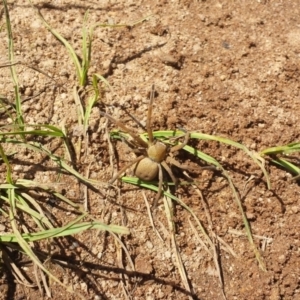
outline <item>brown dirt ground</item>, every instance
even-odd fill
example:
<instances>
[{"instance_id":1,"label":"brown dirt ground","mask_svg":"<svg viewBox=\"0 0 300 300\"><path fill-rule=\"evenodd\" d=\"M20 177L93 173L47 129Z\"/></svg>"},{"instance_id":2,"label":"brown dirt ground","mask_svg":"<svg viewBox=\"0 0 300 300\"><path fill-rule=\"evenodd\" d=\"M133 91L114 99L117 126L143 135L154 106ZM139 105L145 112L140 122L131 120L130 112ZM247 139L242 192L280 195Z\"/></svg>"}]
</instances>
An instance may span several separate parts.
<instances>
[{"instance_id":1,"label":"brown dirt ground","mask_svg":"<svg viewBox=\"0 0 300 300\"><path fill-rule=\"evenodd\" d=\"M105 118L100 117L99 112L105 106L115 118L127 118L124 108L145 124L150 87L154 83L157 91L154 109L154 129L172 129L181 128L227 137L244 144L254 151L299 140L300 62L300 4L299 0L249 1L144 0L96 1L55 0L51 1L34 1L48 22L70 41L80 54L81 28L85 11L89 9L89 23L129 23L151 14L151 19L132 28L110 29L99 28L95 31L90 74L103 74L112 86L113 91L107 90L98 105L93 109L90 123L88 151L77 165L79 171L85 175L90 165L90 177L106 183L111 177L112 171L105 131ZM224 289L228 299L300 299L299 185L291 180L291 175L270 165L272 191L268 190L257 166L242 153L227 146L205 141L198 144L192 144L222 162L231 175L239 192L244 195L243 202L258 246L267 268L266 273L260 270L245 236L241 217L227 183L219 174L208 171L191 175L202 183L202 191L211 215L214 232L229 244L236 254L236 258L221 248L220 262L224 280ZM120 247L110 235L91 231L76 235L73 239L63 239L54 246L56 257L74 265L79 269L65 268L53 263L49 267L59 278L89 299L188 299L188 294L182 284L168 236L167 223L162 203L157 210L154 221L164 240L160 240L151 227L141 189L122 184L119 198L112 189L107 197L89 190L88 197L90 211L93 216L106 222L126 225L131 231L131 236L121 238L136 266L134 273L126 256L119 258ZM78 139L77 112L72 90L77 83L74 68L65 48L44 28L27 1L10 1L9 7L14 35L16 61L22 62L17 67L22 93L25 121L32 124L45 123L66 126L75 145ZM196 299L223 299L218 278L212 259L203 248L189 225L187 212L176 205L175 220L178 246ZM20 151L14 165L15 177L28 178L47 183L57 181L54 164L30 152ZM8 270L4 267L1 281L2 299L33 299L41 296L38 290L16 284ZM198 195L191 187L178 189L178 194L194 211L208 229L206 216ZM66 196L81 203L84 198L84 185L65 175L58 178L65 187ZM13 88L8 68L0 68L0 92L13 103ZM120 166L135 157L122 142L113 142ZM58 206L45 205L61 226L73 216ZM7 62L5 19L2 10L0 40L1 65ZM52 283L51 288L53 299L80 299ZM51 142L46 145L57 154L62 154L62 147ZM145 191L150 204L156 196L153 192ZM10 119L2 114L1 125L9 123ZM252 174L258 179L250 181L244 190L247 180ZM22 257L15 257L17 263L24 264ZM182 162L193 158L180 156ZM27 263L25 270L31 270Z\"/></svg>"}]
</instances>

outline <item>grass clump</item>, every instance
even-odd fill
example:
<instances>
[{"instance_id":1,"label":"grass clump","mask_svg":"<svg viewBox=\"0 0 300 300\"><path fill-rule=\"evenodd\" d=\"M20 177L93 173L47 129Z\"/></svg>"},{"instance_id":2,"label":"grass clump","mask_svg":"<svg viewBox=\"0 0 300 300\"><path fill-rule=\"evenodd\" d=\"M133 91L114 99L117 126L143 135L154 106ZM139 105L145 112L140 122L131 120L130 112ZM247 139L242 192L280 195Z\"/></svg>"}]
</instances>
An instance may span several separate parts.
<instances>
[{"instance_id":1,"label":"grass clump","mask_svg":"<svg viewBox=\"0 0 300 300\"><path fill-rule=\"evenodd\" d=\"M54 262L49 245L57 242L59 238L74 235L90 229L103 230L117 234L129 234L129 230L125 227L116 225L108 225L94 218L82 208L80 204L73 202L56 189L58 183L42 183L27 179L19 178L12 166L23 158L19 154L23 148L28 152L32 152L34 157L41 153L45 161L49 161L57 165L56 171L71 176L88 185L103 186L103 183L90 180L74 169L71 163L47 148L44 143L54 140L65 146L65 153L70 151L68 138L63 130L50 124L25 124L23 116L18 79L14 61L13 34L6 0L2 0L3 4L7 26L9 67L14 88L14 105L10 106L2 105L1 106L1 113L10 117L14 124L0 126L0 157L5 167L5 177L0 185L0 217L3 228L0 233L0 254L3 262L15 277L16 281L27 286L38 286L42 294L46 292L47 296L51 298L50 282L55 282L61 285L68 291L73 293L72 287L65 284L47 267L49 261ZM89 66L91 45L89 45L87 32L84 30L84 43L83 48L88 51L84 53L84 62L79 67L77 55L73 57L81 84L86 84L86 76ZM48 198L54 199L62 207L74 215L67 220L59 221L47 210L44 200ZM36 270L34 279L23 271L12 258L11 253L15 250L32 262L32 266ZM97 77L93 77L95 95L91 102L95 102L99 95L96 84ZM83 119L87 128L88 115ZM1 96L1 105L5 101L5 96ZM83 295L76 293L80 298L85 299ZM90 105L86 111L90 111ZM31 162L22 163L26 165Z\"/></svg>"}]
</instances>

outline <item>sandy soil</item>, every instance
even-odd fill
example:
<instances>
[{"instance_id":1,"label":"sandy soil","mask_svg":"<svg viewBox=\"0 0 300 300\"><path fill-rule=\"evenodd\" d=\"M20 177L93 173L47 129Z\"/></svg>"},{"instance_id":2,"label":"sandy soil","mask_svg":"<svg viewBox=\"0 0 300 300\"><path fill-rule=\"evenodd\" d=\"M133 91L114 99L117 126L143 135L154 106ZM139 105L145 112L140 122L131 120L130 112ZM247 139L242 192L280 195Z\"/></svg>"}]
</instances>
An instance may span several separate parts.
<instances>
[{"instance_id":1,"label":"sandy soil","mask_svg":"<svg viewBox=\"0 0 300 300\"><path fill-rule=\"evenodd\" d=\"M227 137L245 145L254 151L299 140L300 60L300 2L296 0L284 1L213 1L180 0L100 1L55 0L51 1L33 1L48 22L72 44L80 56L81 31L84 13L89 9L89 23L130 23L152 14L149 20L131 28L96 28L94 35L90 74L102 74L112 86L112 90L107 89L91 114L87 154L83 154L76 167L83 175L89 173L91 178L107 182L113 174L105 129L106 119L100 116L99 111L105 109L111 114L135 126L129 119L125 109L145 125L150 88L153 83L157 92L153 113L154 129L173 129L180 128ZM299 185L283 170L270 166L272 190L268 190L259 168L246 155L230 147L211 142L202 142L198 144L193 141L193 145L219 160L230 173L240 194L258 246L268 271L261 271L245 236L242 219L227 182L217 172L205 171L191 175L202 184L201 189L212 219L212 230L234 250L235 256L220 248L220 263L224 281L224 290L228 299L300 299L300 251L299 228L300 214ZM141 189L120 183L120 196L113 190L103 190L102 194L88 190L89 211L95 218L129 227L132 235L122 238L135 265L135 272L113 237L105 233L85 232L70 239L64 239L55 245L54 257L73 264L77 269L63 268L54 263L49 267L59 278L89 299L189 299L189 294L182 284L170 241L164 209L161 202L154 216L154 221L164 241L161 241L151 227ZM75 69L66 50L44 27L27 1L17 0L9 3L15 47L18 75L21 87L25 122L32 124L46 123L60 126L64 123L74 144L78 141L77 109L72 90L77 85ZM200 243L189 224L189 214L177 205L175 217L177 241L193 292L193 299L223 299L218 277L213 260ZM58 181L64 185L67 197L83 203L85 186L67 176L57 176L52 163L29 152L21 151L14 166L15 176L32 179L46 183ZM1 281L2 299L33 299L40 296L39 290L17 284L8 270L4 267ZM191 187L178 189L178 196L191 207L209 231L206 215L198 195ZM0 93L13 102L13 89L9 68L0 68ZM124 143L113 141L118 167L133 159L134 155ZM0 65L7 63L5 19L1 10ZM53 299L80 299L70 294L53 282L51 288ZM59 225L64 224L71 216L58 206L50 208ZM61 146L45 140L50 149L61 155L63 151ZM179 161L202 165L191 157L179 155ZM156 193L144 190L151 205ZM9 117L1 115L1 125L9 123ZM252 174L256 179L245 185ZM17 256L16 261L22 262L22 258Z\"/></svg>"}]
</instances>

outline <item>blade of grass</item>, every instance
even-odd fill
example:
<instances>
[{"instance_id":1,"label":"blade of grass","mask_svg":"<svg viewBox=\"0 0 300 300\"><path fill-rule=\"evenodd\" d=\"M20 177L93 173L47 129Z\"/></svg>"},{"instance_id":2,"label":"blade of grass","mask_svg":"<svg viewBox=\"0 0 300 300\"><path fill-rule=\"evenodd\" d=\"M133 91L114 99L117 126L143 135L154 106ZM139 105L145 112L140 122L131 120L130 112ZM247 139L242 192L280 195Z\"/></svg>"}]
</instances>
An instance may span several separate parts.
<instances>
[{"instance_id":1,"label":"blade of grass","mask_svg":"<svg viewBox=\"0 0 300 300\"><path fill-rule=\"evenodd\" d=\"M81 74L80 83L79 81L80 86L85 86L87 82L87 78L88 72L90 66L91 60L92 39L92 32L89 32L86 26L88 18L88 10L87 10L84 16L82 34L82 59Z\"/></svg>"},{"instance_id":2,"label":"blade of grass","mask_svg":"<svg viewBox=\"0 0 300 300\"><path fill-rule=\"evenodd\" d=\"M292 153L299 152L300 150L300 144L299 142L295 142L282 146L278 146L265 149L259 153L262 156L266 156L266 155L271 157L271 162L272 162L277 165L291 173L297 174L296 175L296 177L292 178L295 180L299 178L300 170L300 168L294 163L288 160L288 156ZM277 157L277 155L286 155L287 159Z\"/></svg>"},{"instance_id":3,"label":"blade of grass","mask_svg":"<svg viewBox=\"0 0 300 300\"><path fill-rule=\"evenodd\" d=\"M259 155L265 155L282 154L289 154L295 152L300 151L300 143L298 142L294 142L296 143L292 143L282 146L278 146L265 149L259 153L261 154Z\"/></svg>"},{"instance_id":4,"label":"blade of grass","mask_svg":"<svg viewBox=\"0 0 300 300\"><path fill-rule=\"evenodd\" d=\"M45 224L48 228L52 228L53 226L45 216L32 209L27 205L17 202L16 205L16 209L20 210L26 213L36 220L38 220L38 224ZM9 204L9 198L4 196L5 195L1 195L0 198L8 204ZM44 228L42 225L40 228Z\"/></svg>"},{"instance_id":5,"label":"blade of grass","mask_svg":"<svg viewBox=\"0 0 300 300\"><path fill-rule=\"evenodd\" d=\"M76 223L86 215L82 215L74 221L64 226L45 230L33 233L25 233L23 234L14 232L14 234L10 234L0 235L0 242L11 243L19 242L19 238L22 239L22 243L34 242L37 241L52 238L74 235L82 232L87 230L94 229L106 231L113 233L120 234L130 234L129 230L125 227L116 225L108 225L104 223L97 221L84 222L80 223ZM26 252L24 248L22 249Z\"/></svg>"},{"instance_id":6,"label":"blade of grass","mask_svg":"<svg viewBox=\"0 0 300 300\"><path fill-rule=\"evenodd\" d=\"M210 238L207 234L199 219L197 217L191 208L178 198L172 194L166 191L163 191L163 194L171 199L175 201L191 214L194 219L199 227L202 233L205 237L208 243L212 248L213 244ZM121 180L126 183L132 184L138 186L157 192L158 192L158 188L157 185L150 183L151 182L141 181L140 179L133 177L122 177Z\"/></svg>"},{"instance_id":7,"label":"blade of grass","mask_svg":"<svg viewBox=\"0 0 300 300\"><path fill-rule=\"evenodd\" d=\"M193 292L188 279L187 276L185 268L176 242L175 233L174 214L172 199L166 196L163 197L164 201L164 205L168 223L169 227L169 231L171 236L172 247L174 252L177 264L177 268L178 268L181 279L185 288L189 293L189 299L193 300Z\"/></svg>"},{"instance_id":8,"label":"blade of grass","mask_svg":"<svg viewBox=\"0 0 300 300\"><path fill-rule=\"evenodd\" d=\"M31 0L29 0L33 8L36 12L38 16L47 29L65 46L75 66L77 77L81 85L83 74L82 76L83 73L79 59L73 48L67 40L59 34L59 32L52 28L47 22L44 18L40 11L34 6Z\"/></svg>"},{"instance_id":9,"label":"blade of grass","mask_svg":"<svg viewBox=\"0 0 300 300\"><path fill-rule=\"evenodd\" d=\"M0 144L0 156L1 158L5 164L7 169L6 174L6 181L11 184L12 184L13 180L12 177L12 173L11 166L7 157L5 153L1 143Z\"/></svg>"},{"instance_id":10,"label":"blade of grass","mask_svg":"<svg viewBox=\"0 0 300 300\"><path fill-rule=\"evenodd\" d=\"M73 293L72 287L68 287L63 283L46 268L44 266L26 241L23 237L18 228L15 216L17 216L15 208L15 204L16 200L15 195L15 190L13 189L9 189L8 192L8 196L10 203L9 215L12 229L13 230L16 241L30 259L53 280L65 288L68 292ZM83 296L82 299L84 299Z\"/></svg>"},{"instance_id":11,"label":"blade of grass","mask_svg":"<svg viewBox=\"0 0 300 300\"><path fill-rule=\"evenodd\" d=\"M29 283L25 276L22 273L22 272L15 263L10 257L7 252L9 251L5 247L0 244L0 247L2 254L3 261L11 271L16 281L21 284L26 286L27 287L35 287L35 284Z\"/></svg>"},{"instance_id":12,"label":"blade of grass","mask_svg":"<svg viewBox=\"0 0 300 300\"><path fill-rule=\"evenodd\" d=\"M0 137L8 136L25 135L23 136L28 135L44 136L53 137L65 137L62 131L58 131L42 130L30 130L26 131L22 130L22 131L2 132L0 132Z\"/></svg>"},{"instance_id":13,"label":"blade of grass","mask_svg":"<svg viewBox=\"0 0 300 300\"><path fill-rule=\"evenodd\" d=\"M95 186L108 186L108 184L106 183L86 178L83 176L72 167L64 160L60 157L57 156L53 154L47 149L39 143L33 142L29 142L25 143L21 141L13 139L6 138L1 140L3 142L16 144L31 150L45 154L61 168L74 176L83 182Z\"/></svg>"},{"instance_id":14,"label":"blade of grass","mask_svg":"<svg viewBox=\"0 0 300 300\"><path fill-rule=\"evenodd\" d=\"M272 162L276 164L290 172L295 174L298 175L300 174L300 168L294 164L285 159L281 158L277 158L275 159L271 159ZM294 179L296 179L297 176L293 178Z\"/></svg>"},{"instance_id":15,"label":"blade of grass","mask_svg":"<svg viewBox=\"0 0 300 300\"><path fill-rule=\"evenodd\" d=\"M14 86L15 98L16 111L17 115L16 118L16 122L21 130L23 129L24 122L22 114L21 103L21 99L19 89L19 85L16 71L14 63L14 52L13 37L10 19L9 13L6 0L3 0L4 11L6 20L8 39L9 60L10 64L11 77L13 81Z\"/></svg>"},{"instance_id":16,"label":"blade of grass","mask_svg":"<svg viewBox=\"0 0 300 300\"><path fill-rule=\"evenodd\" d=\"M88 128L88 124L91 112L93 107L98 100L98 99L100 92L99 92L97 76L93 75L92 80L92 82L94 93L88 100L88 104L85 111L84 118L84 132L86 133Z\"/></svg>"}]
</instances>

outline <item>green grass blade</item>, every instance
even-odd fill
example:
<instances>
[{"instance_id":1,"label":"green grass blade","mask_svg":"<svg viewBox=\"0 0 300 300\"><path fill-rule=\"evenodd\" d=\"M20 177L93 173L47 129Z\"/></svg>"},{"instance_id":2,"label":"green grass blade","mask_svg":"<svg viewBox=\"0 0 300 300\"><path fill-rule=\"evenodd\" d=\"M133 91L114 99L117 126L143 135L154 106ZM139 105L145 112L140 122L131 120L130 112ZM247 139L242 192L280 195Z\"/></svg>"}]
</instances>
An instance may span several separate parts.
<instances>
[{"instance_id":1,"label":"green grass blade","mask_svg":"<svg viewBox=\"0 0 300 300\"><path fill-rule=\"evenodd\" d=\"M24 135L34 135L38 136L59 137L64 137L64 135L61 131L61 133L53 131L34 130L30 130L28 131L20 131L4 132L0 132L0 137L9 136L13 135L13 136L21 134Z\"/></svg>"},{"instance_id":2,"label":"green grass blade","mask_svg":"<svg viewBox=\"0 0 300 300\"><path fill-rule=\"evenodd\" d=\"M6 174L6 181L11 184L13 183L12 175L12 171L11 166L7 157L5 153L1 143L0 144L0 156L2 160L3 160L5 164L7 169Z\"/></svg>"},{"instance_id":3,"label":"green grass blade","mask_svg":"<svg viewBox=\"0 0 300 300\"><path fill-rule=\"evenodd\" d=\"M14 189L10 189L9 191L8 189L8 196L10 204L9 214L11 225L12 228L14 233L15 239L16 241L30 259L42 270L50 277L56 282L67 289L70 293L72 290L66 286L56 277L46 269L29 245L23 237L19 230L18 231L15 215L16 217L15 202L15 191ZM1 238L3 237L2 235Z\"/></svg>"},{"instance_id":4,"label":"green grass blade","mask_svg":"<svg viewBox=\"0 0 300 300\"><path fill-rule=\"evenodd\" d=\"M31 150L45 154L61 168L74 176L83 182L96 186L108 186L108 184L106 183L86 178L83 176L78 172L64 160L60 157L53 154L47 149L39 143L31 142L24 143L24 142L18 140L6 138L4 142L16 144L24 147Z\"/></svg>"},{"instance_id":5,"label":"green grass blade","mask_svg":"<svg viewBox=\"0 0 300 300\"><path fill-rule=\"evenodd\" d=\"M85 86L87 82L87 76L90 65L91 59L92 39L92 32L89 32L86 26L88 17L88 12L87 10L84 16L82 34L82 61L81 72L82 72L80 80L80 86Z\"/></svg>"},{"instance_id":6,"label":"green grass blade","mask_svg":"<svg viewBox=\"0 0 300 300\"><path fill-rule=\"evenodd\" d=\"M265 149L259 153L261 154L259 155L266 155L285 154L289 154L291 153L300 151L300 143L298 142L294 142L296 143L292 143L282 146L278 146Z\"/></svg>"},{"instance_id":7,"label":"green grass blade","mask_svg":"<svg viewBox=\"0 0 300 300\"><path fill-rule=\"evenodd\" d=\"M101 81L106 85L104 86L107 86L112 92L112 88L108 81L102 76L98 74L94 74L94 76L95 76Z\"/></svg>"},{"instance_id":8,"label":"green grass blade","mask_svg":"<svg viewBox=\"0 0 300 300\"><path fill-rule=\"evenodd\" d=\"M296 174L296 177L292 178L295 180L299 178L300 170L300 168L294 163L289 160L289 155L300 151L300 143L298 142L294 142L283 146L278 146L269 148L262 150L259 154L262 156L267 156L265 155L271 156L271 162L277 165L291 173ZM286 156L286 159L277 157L277 156L281 156L280 155Z\"/></svg>"},{"instance_id":9,"label":"green grass blade","mask_svg":"<svg viewBox=\"0 0 300 300\"><path fill-rule=\"evenodd\" d=\"M101 222L95 221L89 221L91 222L86 222L75 224L69 224L63 227L54 228L34 233L27 233L21 234L22 239L26 242L31 242L38 241L51 238L55 238L59 237L68 236L80 233L87 230L94 229L106 231L111 232L118 234L129 234L130 232L126 227L115 225L108 225ZM0 235L0 242L18 242L18 238L16 234L8 234L4 235Z\"/></svg>"},{"instance_id":10,"label":"green grass blade","mask_svg":"<svg viewBox=\"0 0 300 300\"><path fill-rule=\"evenodd\" d=\"M30 208L27 204L18 202L16 202L16 209L24 212L31 216L34 219L38 221L38 225L43 224L45 224L48 228L52 228L53 227L52 225L47 218L36 211ZM3 196L5 195L1 195L0 198L1 199L8 204L10 204L9 199L10 198ZM43 229L43 226L40 226L41 229Z\"/></svg>"},{"instance_id":11,"label":"green grass blade","mask_svg":"<svg viewBox=\"0 0 300 300\"><path fill-rule=\"evenodd\" d=\"M37 13L37 14L47 29L63 44L66 48L75 66L76 73L80 83L81 83L82 77L83 77L83 73L79 59L75 51L69 42L57 31L50 26L44 18L40 11L36 9L31 0L29 0L32 6L35 10Z\"/></svg>"},{"instance_id":12,"label":"green grass blade","mask_svg":"<svg viewBox=\"0 0 300 300\"><path fill-rule=\"evenodd\" d=\"M282 158L274 158L276 159L272 159L271 161L281 167L288 171L297 175L299 175L300 173L300 168L294 164L287 160Z\"/></svg>"},{"instance_id":13,"label":"green grass blade","mask_svg":"<svg viewBox=\"0 0 300 300\"><path fill-rule=\"evenodd\" d=\"M243 151L259 166L263 173L266 179L268 188L269 188L270 190L271 186L269 175L265 168L263 164L257 156L258 156L256 152L251 152L248 148L241 144L226 138L221 137L212 135L205 134L197 132L190 132L190 137L195 139L204 140L209 140L218 142L226 144L234 147L239 149ZM153 133L155 137L161 138L172 137L177 137L181 136L185 134L185 132L178 130L174 131L157 131ZM186 147L183 148L186 149Z\"/></svg>"},{"instance_id":14,"label":"green grass blade","mask_svg":"<svg viewBox=\"0 0 300 300\"><path fill-rule=\"evenodd\" d=\"M9 55L10 67L11 75L13 82L14 86L15 98L16 111L17 115L16 117L16 121L20 128L23 129L23 124L24 122L21 107L21 99L19 89L19 85L16 71L14 61L14 52L13 37L10 19L9 13L6 0L3 0L4 11L5 15L7 28L8 38L8 45Z\"/></svg>"},{"instance_id":15,"label":"green grass blade","mask_svg":"<svg viewBox=\"0 0 300 300\"><path fill-rule=\"evenodd\" d=\"M99 92L97 76L93 75L92 80L94 94L88 99L88 101L84 116L84 130L85 134L87 132L90 115L93 107L98 100L99 94L100 94Z\"/></svg>"}]
</instances>

